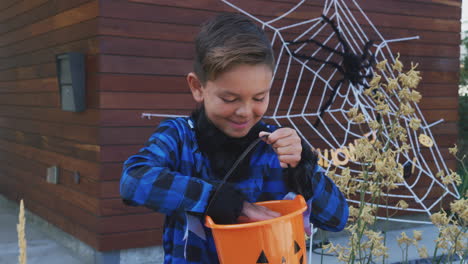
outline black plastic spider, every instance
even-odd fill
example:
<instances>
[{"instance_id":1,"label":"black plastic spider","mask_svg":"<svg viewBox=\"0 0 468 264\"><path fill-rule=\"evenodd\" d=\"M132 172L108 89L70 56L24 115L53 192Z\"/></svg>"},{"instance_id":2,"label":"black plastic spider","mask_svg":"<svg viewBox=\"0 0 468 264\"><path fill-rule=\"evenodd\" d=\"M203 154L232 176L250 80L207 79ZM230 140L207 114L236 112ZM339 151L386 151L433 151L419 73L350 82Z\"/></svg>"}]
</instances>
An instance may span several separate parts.
<instances>
[{"instance_id":1,"label":"black plastic spider","mask_svg":"<svg viewBox=\"0 0 468 264\"><path fill-rule=\"evenodd\" d=\"M313 43L321 47L326 50L339 55L342 57L342 65L335 62L318 59L304 54L296 53L292 53L293 56L298 58L320 62L333 67L337 69L343 76L332 88L332 93L320 110L319 118L314 122L314 127L318 127L320 123L320 120L324 113L330 106L334 100L338 88L343 82L348 81L355 86L359 84L366 88L370 87L364 83L364 79L373 77L372 73L366 75L361 73L363 70L364 72L374 65L375 56L370 51L373 41L368 41L364 46L360 55L352 53L348 44L342 37L342 36L334 22L324 15L322 15L323 20L322 23L324 22L328 23L336 34L339 41L343 49L343 51L336 50L323 44L316 40L312 39L304 40L293 42L289 42L288 45L296 45L306 43Z\"/></svg>"}]
</instances>

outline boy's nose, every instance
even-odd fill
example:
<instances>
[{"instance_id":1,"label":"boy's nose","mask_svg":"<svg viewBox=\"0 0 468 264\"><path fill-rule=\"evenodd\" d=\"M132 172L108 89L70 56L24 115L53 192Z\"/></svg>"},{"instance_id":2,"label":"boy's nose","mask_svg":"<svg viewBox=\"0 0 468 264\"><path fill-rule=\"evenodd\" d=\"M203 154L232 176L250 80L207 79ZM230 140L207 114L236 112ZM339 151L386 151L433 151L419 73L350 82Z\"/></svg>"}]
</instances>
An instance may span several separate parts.
<instances>
[{"instance_id":1,"label":"boy's nose","mask_svg":"<svg viewBox=\"0 0 468 264\"><path fill-rule=\"evenodd\" d=\"M237 107L235 114L239 116L246 117L248 116L251 111L251 106L248 104L242 104L238 109Z\"/></svg>"}]
</instances>

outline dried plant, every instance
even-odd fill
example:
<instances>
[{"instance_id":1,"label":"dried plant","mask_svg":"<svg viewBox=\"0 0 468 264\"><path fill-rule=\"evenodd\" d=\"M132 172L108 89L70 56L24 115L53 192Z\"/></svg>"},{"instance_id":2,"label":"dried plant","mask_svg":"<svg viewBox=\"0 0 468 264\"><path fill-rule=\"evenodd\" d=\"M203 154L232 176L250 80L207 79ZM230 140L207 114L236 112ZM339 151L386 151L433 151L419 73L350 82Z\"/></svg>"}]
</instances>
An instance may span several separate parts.
<instances>
[{"instance_id":1,"label":"dried plant","mask_svg":"<svg viewBox=\"0 0 468 264\"><path fill-rule=\"evenodd\" d=\"M25 221L24 204L23 200L21 200L20 205L19 218L19 222L17 225L18 239L19 251L19 255L18 260L19 264L26 264L27 262L27 255L26 251L27 245L25 233Z\"/></svg>"},{"instance_id":2,"label":"dried plant","mask_svg":"<svg viewBox=\"0 0 468 264\"><path fill-rule=\"evenodd\" d=\"M415 90L421 80L420 72L416 70L418 65L411 64L410 70L403 72L403 65L398 56L394 64L387 69L387 61L379 62L376 66L376 72L373 78L364 94L370 97L375 104L375 109L380 116L377 120L370 120L366 117L356 108L349 109L348 115L353 122L358 124L363 135L365 125L375 132L375 137L371 138L365 137L354 140L354 147L349 150L350 159L360 166L360 172L352 175L349 168L343 169L339 175L334 171L330 171L329 175L348 198L358 198L359 204L355 206L351 205L348 225L345 229L350 233L347 246L330 244L326 246L328 253L336 253L340 261L347 263L371 263L381 260L383 264L388 256L385 233L377 232L375 226L377 218L378 204L386 205L385 212L388 220L391 216L388 207L391 205L387 195L390 191L398 188L398 184L404 181L404 172L403 165L399 163L397 157L399 153L406 153L411 148L408 144L407 132L401 123L402 117L409 121L408 125L412 130L417 131L421 124L421 120L413 116L414 110L413 106L421 100L421 94ZM466 197L451 203L452 215L447 215L443 212L433 215L432 221L439 229L440 234L436 242L436 248L434 254L434 261L441 262L441 258L436 259L437 249L442 249L444 254L448 254L448 259L454 254L458 255L462 261L466 257L467 247L467 228L468 206ZM397 241L402 251L403 264L408 262L408 249L415 245L421 257L425 258L429 256L425 247L418 247L418 243L422 238L421 232L414 230L412 239L404 232L399 236ZM459 185L460 177L457 173L453 172L449 175L438 174L443 184L448 185L454 183ZM403 210L409 206L403 199L392 205ZM389 104L389 100L399 107L393 111ZM397 77L387 79L378 74Z\"/></svg>"}]
</instances>

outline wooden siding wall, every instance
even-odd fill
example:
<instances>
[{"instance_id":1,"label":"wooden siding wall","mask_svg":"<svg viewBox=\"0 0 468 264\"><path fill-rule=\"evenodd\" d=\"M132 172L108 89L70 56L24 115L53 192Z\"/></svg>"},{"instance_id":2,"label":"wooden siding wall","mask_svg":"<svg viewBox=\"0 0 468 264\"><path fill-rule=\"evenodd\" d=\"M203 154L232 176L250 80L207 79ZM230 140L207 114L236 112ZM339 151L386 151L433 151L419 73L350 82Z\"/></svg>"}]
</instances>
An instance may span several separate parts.
<instances>
[{"instance_id":1,"label":"wooden siding wall","mask_svg":"<svg viewBox=\"0 0 468 264\"><path fill-rule=\"evenodd\" d=\"M27 207L95 248L103 251L161 244L163 217L146 209L123 206L119 194L119 182L123 160L139 150L161 119L142 119L141 114L145 112L177 114L188 114L195 106L185 82L185 75L191 70L193 55L193 40L202 22L221 12L235 12L232 8L217 0L184 1L162 0L113 0L94 1L55 1L37 0L21 1L5 0L0 3L0 160L0 192L13 199L25 198ZM443 154L453 169L454 163L446 151L456 138L457 104L461 0L377 0L358 2L386 39L420 35L420 40L393 44L392 51L400 51L405 65L412 61L419 62L423 77L420 89L424 96L421 107L429 124L443 118L445 123L432 129ZM54 54L71 49L78 49L88 54L88 110L82 114L64 112L59 109L58 90L55 78ZM265 20L272 19L294 5L298 1L282 0L240 0L232 2ZM308 1L308 6L290 19L299 20L319 16L324 1ZM45 167L58 163L63 168L60 185L52 186L45 183ZM81 184L73 184L72 172L76 170L82 174Z\"/></svg>"},{"instance_id":2,"label":"wooden siding wall","mask_svg":"<svg viewBox=\"0 0 468 264\"><path fill-rule=\"evenodd\" d=\"M24 199L27 208L53 224L94 247L98 246L98 236L102 221L99 217L100 180L99 153L99 104L96 78L97 56L98 2L94 0L69 0L65 1L35 0L22 1L2 0L0 4L0 193L14 200ZM55 55L69 51L78 51L87 54L87 110L82 113L73 113L60 110L59 92L56 76ZM60 168L59 184L55 185L46 183L46 168L57 164ZM76 170L82 175L79 185L74 183L73 174Z\"/></svg>"}]
</instances>

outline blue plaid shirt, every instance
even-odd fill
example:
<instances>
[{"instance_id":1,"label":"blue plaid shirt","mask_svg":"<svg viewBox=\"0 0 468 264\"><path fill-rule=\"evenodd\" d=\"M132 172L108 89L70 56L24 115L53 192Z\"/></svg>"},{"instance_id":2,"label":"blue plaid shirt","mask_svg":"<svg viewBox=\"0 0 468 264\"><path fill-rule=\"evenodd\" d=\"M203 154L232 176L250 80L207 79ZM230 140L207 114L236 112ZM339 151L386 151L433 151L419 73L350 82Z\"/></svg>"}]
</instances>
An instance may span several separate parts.
<instances>
[{"instance_id":1,"label":"blue plaid shirt","mask_svg":"<svg viewBox=\"0 0 468 264\"><path fill-rule=\"evenodd\" d=\"M164 263L219 263L211 230L203 226L204 234L188 232L190 223L187 219L196 217L203 221L200 216L204 214L207 204L219 181L210 175L210 167L208 158L200 152L198 147L192 118L187 117L164 120L139 153L130 157L124 164L124 168L120 184L120 193L125 202L130 205L143 205L160 213L166 214L163 238L163 244L165 255ZM269 144L261 142L255 148L250 161L249 178L233 183L245 196L249 203L267 200L281 200L288 192L287 188L283 179L283 172L276 154ZM317 166L310 174L313 188L313 195L308 202L311 206L310 221L317 227L331 231L339 231L343 229L347 221L348 215L348 205L343 195L332 181L323 173L323 169ZM266 125L273 132L277 127Z\"/></svg>"}]
</instances>

